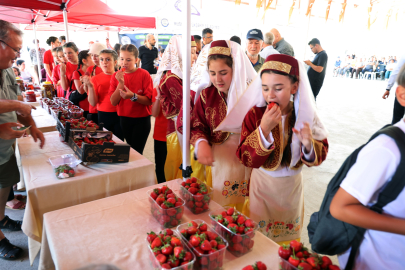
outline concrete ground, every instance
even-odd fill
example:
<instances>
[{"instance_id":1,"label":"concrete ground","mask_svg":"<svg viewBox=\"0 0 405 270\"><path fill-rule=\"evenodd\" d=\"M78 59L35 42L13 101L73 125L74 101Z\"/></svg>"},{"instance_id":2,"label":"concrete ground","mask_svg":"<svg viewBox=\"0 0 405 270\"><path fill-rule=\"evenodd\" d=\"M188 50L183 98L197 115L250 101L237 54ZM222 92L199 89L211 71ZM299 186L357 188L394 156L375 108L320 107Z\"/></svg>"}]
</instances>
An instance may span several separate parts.
<instances>
[{"instance_id":1,"label":"concrete ground","mask_svg":"<svg viewBox=\"0 0 405 270\"><path fill-rule=\"evenodd\" d=\"M387 82L335 78L328 76L325 81L317 100L317 105L320 117L329 131L329 151L327 159L320 167L312 168L304 168L305 208L304 229L302 233L302 240L306 246L310 248L306 228L310 216L313 212L318 211L328 183L348 155L356 148L367 141L374 132L383 126L391 122L394 99L394 91L387 101L381 98ZM18 261L11 262L0 260L0 269L14 270L37 269L39 258L35 258L33 269L29 266L27 237L21 232L4 232L10 241L24 249L24 256ZM145 157L154 162L153 141L153 131L151 133L144 152ZM24 210L7 210L6 214L15 219L22 219Z\"/></svg>"}]
</instances>

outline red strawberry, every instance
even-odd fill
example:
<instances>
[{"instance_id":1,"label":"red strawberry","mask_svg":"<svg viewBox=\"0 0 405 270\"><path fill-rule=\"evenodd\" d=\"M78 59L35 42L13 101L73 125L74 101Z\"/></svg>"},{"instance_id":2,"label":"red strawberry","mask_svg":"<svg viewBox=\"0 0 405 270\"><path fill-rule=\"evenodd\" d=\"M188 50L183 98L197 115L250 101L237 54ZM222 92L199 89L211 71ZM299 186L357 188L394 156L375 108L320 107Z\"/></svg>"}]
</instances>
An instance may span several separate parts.
<instances>
[{"instance_id":1,"label":"red strawberry","mask_svg":"<svg viewBox=\"0 0 405 270\"><path fill-rule=\"evenodd\" d=\"M292 254L292 250L291 250L289 245L287 245L283 244L283 245L279 247L278 253L280 257L286 260L288 260L288 259L291 255ZM298 258L298 255L297 256Z\"/></svg>"},{"instance_id":2,"label":"red strawberry","mask_svg":"<svg viewBox=\"0 0 405 270\"><path fill-rule=\"evenodd\" d=\"M227 215L227 211L222 211L221 213L222 217L226 217Z\"/></svg>"},{"instance_id":3,"label":"red strawberry","mask_svg":"<svg viewBox=\"0 0 405 270\"><path fill-rule=\"evenodd\" d=\"M258 270L267 270L267 266L263 263L261 261L257 261L259 262L256 262L256 266Z\"/></svg>"},{"instance_id":4,"label":"red strawberry","mask_svg":"<svg viewBox=\"0 0 405 270\"><path fill-rule=\"evenodd\" d=\"M278 104L274 102L270 102L272 103L269 103L268 108L269 111L273 106L277 105L278 107Z\"/></svg>"},{"instance_id":5,"label":"red strawberry","mask_svg":"<svg viewBox=\"0 0 405 270\"><path fill-rule=\"evenodd\" d=\"M226 211L226 212L228 216L232 216L234 212L235 209L232 207L230 208Z\"/></svg>"},{"instance_id":6,"label":"red strawberry","mask_svg":"<svg viewBox=\"0 0 405 270\"><path fill-rule=\"evenodd\" d=\"M167 263L161 265L163 269L172 269L172 267Z\"/></svg>"},{"instance_id":7,"label":"red strawberry","mask_svg":"<svg viewBox=\"0 0 405 270\"><path fill-rule=\"evenodd\" d=\"M244 224L246 220L244 216L240 215L240 217L239 215L236 221L237 224L244 225Z\"/></svg>"},{"instance_id":8,"label":"red strawberry","mask_svg":"<svg viewBox=\"0 0 405 270\"><path fill-rule=\"evenodd\" d=\"M194 187L191 187L187 190L194 195L198 192L198 189Z\"/></svg>"},{"instance_id":9,"label":"red strawberry","mask_svg":"<svg viewBox=\"0 0 405 270\"><path fill-rule=\"evenodd\" d=\"M190 221L188 224L189 228L191 226L197 227L195 228L198 228L198 224L194 221Z\"/></svg>"},{"instance_id":10,"label":"red strawberry","mask_svg":"<svg viewBox=\"0 0 405 270\"><path fill-rule=\"evenodd\" d=\"M127 70L126 69L125 67L122 67L121 70L123 73Z\"/></svg>"},{"instance_id":11,"label":"red strawberry","mask_svg":"<svg viewBox=\"0 0 405 270\"><path fill-rule=\"evenodd\" d=\"M311 270L313 269L308 263L302 262L298 265L298 269L303 270Z\"/></svg>"},{"instance_id":12,"label":"red strawberry","mask_svg":"<svg viewBox=\"0 0 405 270\"><path fill-rule=\"evenodd\" d=\"M193 256L191 252L185 252L185 254L183 260L186 261L191 261L193 258Z\"/></svg>"},{"instance_id":13,"label":"red strawberry","mask_svg":"<svg viewBox=\"0 0 405 270\"><path fill-rule=\"evenodd\" d=\"M193 235L197 233L197 228L193 226L187 228L187 232L189 235Z\"/></svg>"},{"instance_id":14,"label":"red strawberry","mask_svg":"<svg viewBox=\"0 0 405 270\"><path fill-rule=\"evenodd\" d=\"M173 268L174 268L180 265L180 260L179 260L173 255L169 257L169 265Z\"/></svg>"},{"instance_id":15,"label":"red strawberry","mask_svg":"<svg viewBox=\"0 0 405 270\"><path fill-rule=\"evenodd\" d=\"M319 259L315 257L310 257L306 259L307 263L311 265L311 266L316 268L319 264Z\"/></svg>"},{"instance_id":16,"label":"red strawberry","mask_svg":"<svg viewBox=\"0 0 405 270\"><path fill-rule=\"evenodd\" d=\"M233 220L232 216L226 216L225 219L227 220L228 224L234 224L234 220Z\"/></svg>"},{"instance_id":17,"label":"red strawberry","mask_svg":"<svg viewBox=\"0 0 405 270\"><path fill-rule=\"evenodd\" d=\"M293 254L293 255L290 256L288 260L288 262L294 266L294 267L298 267L298 266L300 263L300 259Z\"/></svg>"},{"instance_id":18,"label":"red strawberry","mask_svg":"<svg viewBox=\"0 0 405 270\"><path fill-rule=\"evenodd\" d=\"M163 193L164 194L168 188L166 185L161 188L161 193Z\"/></svg>"},{"instance_id":19,"label":"red strawberry","mask_svg":"<svg viewBox=\"0 0 405 270\"><path fill-rule=\"evenodd\" d=\"M175 198L169 198L168 197L167 202L173 205L177 202L176 201Z\"/></svg>"},{"instance_id":20,"label":"red strawberry","mask_svg":"<svg viewBox=\"0 0 405 270\"><path fill-rule=\"evenodd\" d=\"M255 268L251 265L245 267L241 270L255 270Z\"/></svg>"},{"instance_id":21,"label":"red strawberry","mask_svg":"<svg viewBox=\"0 0 405 270\"><path fill-rule=\"evenodd\" d=\"M206 251L210 251L212 248L212 247L209 241L208 240L204 240L201 245L202 246L200 246L202 250Z\"/></svg>"},{"instance_id":22,"label":"red strawberry","mask_svg":"<svg viewBox=\"0 0 405 270\"><path fill-rule=\"evenodd\" d=\"M237 228L237 232L241 234L244 234L245 230L245 227L243 226L238 226Z\"/></svg>"},{"instance_id":23,"label":"red strawberry","mask_svg":"<svg viewBox=\"0 0 405 270\"><path fill-rule=\"evenodd\" d=\"M207 229L207 224L205 223L201 223L203 224L200 224L198 228L199 228L201 232L207 231L208 227Z\"/></svg>"},{"instance_id":24,"label":"red strawberry","mask_svg":"<svg viewBox=\"0 0 405 270\"><path fill-rule=\"evenodd\" d=\"M332 265L332 262L330 258L326 256L322 256L321 259L322 260L321 267L322 269L326 269L330 266L328 265Z\"/></svg>"},{"instance_id":25,"label":"red strawberry","mask_svg":"<svg viewBox=\"0 0 405 270\"><path fill-rule=\"evenodd\" d=\"M172 237L170 243L173 247L180 246L182 246L181 240L175 237Z\"/></svg>"},{"instance_id":26,"label":"red strawberry","mask_svg":"<svg viewBox=\"0 0 405 270\"><path fill-rule=\"evenodd\" d=\"M302 251L301 250L303 246L303 244L295 240L292 240L290 243L290 245L291 249L295 251L296 252Z\"/></svg>"},{"instance_id":27,"label":"red strawberry","mask_svg":"<svg viewBox=\"0 0 405 270\"><path fill-rule=\"evenodd\" d=\"M152 242L151 247L153 249L157 247L161 247L162 246L162 242L160 238L156 237Z\"/></svg>"},{"instance_id":28,"label":"red strawberry","mask_svg":"<svg viewBox=\"0 0 405 270\"><path fill-rule=\"evenodd\" d=\"M244 225L246 226L244 227L248 227L253 228L254 226L254 224L252 220L250 219L248 219L246 220Z\"/></svg>"},{"instance_id":29,"label":"red strawberry","mask_svg":"<svg viewBox=\"0 0 405 270\"><path fill-rule=\"evenodd\" d=\"M152 231L150 233L146 233L148 234L147 239L148 242L151 243L152 243L153 240L157 237L155 233Z\"/></svg>"},{"instance_id":30,"label":"red strawberry","mask_svg":"<svg viewBox=\"0 0 405 270\"><path fill-rule=\"evenodd\" d=\"M228 229L229 229L234 233L236 233L238 228L239 227L235 224L233 223L228 225Z\"/></svg>"},{"instance_id":31,"label":"red strawberry","mask_svg":"<svg viewBox=\"0 0 405 270\"><path fill-rule=\"evenodd\" d=\"M208 238L208 240L217 240L215 239L219 236L215 233L210 231L207 231L206 234Z\"/></svg>"},{"instance_id":32,"label":"red strawberry","mask_svg":"<svg viewBox=\"0 0 405 270\"><path fill-rule=\"evenodd\" d=\"M218 244L217 249L218 250L220 250L226 247L226 245L222 244Z\"/></svg>"},{"instance_id":33,"label":"red strawberry","mask_svg":"<svg viewBox=\"0 0 405 270\"><path fill-rule=\"evenodd\" d=\"M218 244L216 240L212 240L211 239L210 244L212 248L217 248Z\"/></svg>"},{"instance_id":34,"label":"red strawberry","mask_svg":"<svg viewBox=\"0 0 405 270\"><path fill-rule=\"evenodd\" d=\"M183 247L175 247L174 250L174 256L179 259L183 259L184 257L186 252L184 251Z\"/></svg>"},{"instance_id":35,"label":"red strawberry","mask_svg":"<svg viewBox=\"0 0 405 270\"><path fill-rule=\"evenodd\" d=\"M161 265L165 263L167 261L167 257L165 255L161 254L160 254L156 256L156 258L159 262Z\"/></svg>"},{"instance_id":36,"label":"red strawberry","mask_svg":"<svg viewBox=\"0 0 405 270\"><path fill-rule=\"evenodd\" d=\"M189 241L192 246L197 247L200 245L200 241L201 241L200 237L197 236L197 235L193 235L191 236Z\"/></svg>"},{"instance_id":37,"label":"red strawberry","mask_svg":"<svg viewBox=\"0 0 405 270\"><path fill-rule=\"evenodd\" d=\"M171 255L173 251L173 247L171 245L167 244L161 249L162 254L167 255Z\"/></svg>"},{"instance_id":38,"label":"red strawberry","mask_svg":"<svg viewBox=\"0 0 405 270\"><path fill-rule=\"evenodd\" d=\"M192 183L196 183L197 182L197 178L193 177L192 176L191 181Z\"/></svg>"}]
</instances>

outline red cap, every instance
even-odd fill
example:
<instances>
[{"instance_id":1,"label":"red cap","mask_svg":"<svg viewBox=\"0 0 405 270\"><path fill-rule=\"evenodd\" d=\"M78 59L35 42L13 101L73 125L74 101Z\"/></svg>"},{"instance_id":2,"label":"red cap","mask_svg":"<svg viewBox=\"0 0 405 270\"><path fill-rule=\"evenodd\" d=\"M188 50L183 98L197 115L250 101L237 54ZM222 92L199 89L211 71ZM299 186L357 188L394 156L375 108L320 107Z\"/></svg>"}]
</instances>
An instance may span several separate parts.
<instances>
[{"instance_id":1,"label":"red cap","mask_svg":"<svg viewBox=\"0 0 405 270\"><path fill-rule=\"evenodd\" d=\"M298 62L295 58L288 55L282 54L273 54L268 56L260 71L260 73L265 70L272 70L277 71L283 73L287 75L291 75L295 76L299 79L299 66Z\"/></svg>"},{"instance_id":2,"label":"red cap","mask_svg":"<svg viewBox=\"0 0 405 270\"><path fill-rule=\"evenodd\" d=\"M224 40L223 40L212 41L211 46L209 52L209 56L214 55L220 55L231 56L231 50L228 46L227 42Z\"/></svg>"},{"instance_id":3,"label":"red cap","mask_svg":"<svg viewBox=\"0 0 405 270\"><path fill-rule=\"evenodd\" d=\"M196 47L197 46L193 35L191 35L191 47Z\"/></svg>"}]
</instances>

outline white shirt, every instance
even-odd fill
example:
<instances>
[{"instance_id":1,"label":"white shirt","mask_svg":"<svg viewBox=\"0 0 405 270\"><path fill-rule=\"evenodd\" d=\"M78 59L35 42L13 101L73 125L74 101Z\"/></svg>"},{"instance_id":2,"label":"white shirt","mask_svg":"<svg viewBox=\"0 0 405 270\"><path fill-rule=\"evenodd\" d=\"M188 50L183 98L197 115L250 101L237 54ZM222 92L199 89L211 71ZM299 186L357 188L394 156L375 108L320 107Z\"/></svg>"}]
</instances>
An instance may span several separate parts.
<instances>
[{"instance_id":1,"label":"white shirt","mask_svg":"<svg viewBox=\"0 0 405 270\"><path fill-rule=\"evenodd\" d=\"M274 49L272 45L270 45L266 47L258 54L263 58L266 59L269 55L276 54L281 54L275 49Z\"/></svg>"},{"instance_id":2,"label":"white shirt","mask_svg":"<svg viewBox=\"0 0 405 270\"><path fill-rule=\"evenodd\" d=\"M395 67L393 71L391 73L386 89L389 90L392 88L396 81L397 76L401 68L405 63L405 54L401 56L397 62Z\"/></svg>"},{"instance_id":3,"label":"white shirt","mask_svg":"<svg viewBox=\"0 0 405 270\"><path fill-rule=\"evenodd\" d=\"M366 206L370 206L376 203L379 194L385 185L390 181L398 166L401 158L399 150L394 140L385 135L380 135L368 144L360 151L356 162L349 171L346 177L340 185L343 189L354 197ZM356 260L355 270L394 269L405 269L404 262L405 236L391 233L373 230L367 230L359 250L359 254ZM405 219L405 188L395 200L383 208L383 213L399 218ZM350 249L339 256L339 262L342 269L346 266L350 251ZM394 125L398 127L405 133L405 123L403 119Z\"/></svg>"}]
</instances>

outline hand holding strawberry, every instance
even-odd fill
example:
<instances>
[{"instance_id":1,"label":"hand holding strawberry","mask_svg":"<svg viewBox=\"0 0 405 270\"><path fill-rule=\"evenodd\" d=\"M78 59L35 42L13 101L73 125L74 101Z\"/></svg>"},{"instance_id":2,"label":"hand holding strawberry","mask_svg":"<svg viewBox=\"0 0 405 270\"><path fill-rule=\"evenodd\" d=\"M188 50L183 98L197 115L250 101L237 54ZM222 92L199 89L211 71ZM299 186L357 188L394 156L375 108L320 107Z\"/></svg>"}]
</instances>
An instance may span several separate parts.
<instances>
[{"instance_id":1,"label":"hand holding strawberry","mask_svg":"<svg viewBox=\"0 0 405 270\"><path fill-rule=\"evenodd\" d=\"M281 111L279 107L276 103L271 103L266 109L262 118L260 126L264 136L267 137L270 133L272 129L280 123L282 119L282 115Z\"/></svg>"}]
</instances>

